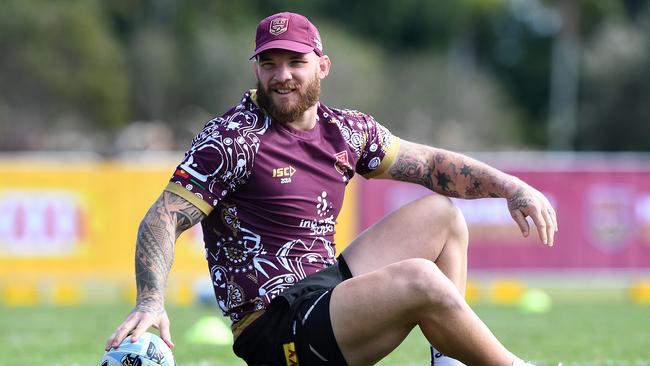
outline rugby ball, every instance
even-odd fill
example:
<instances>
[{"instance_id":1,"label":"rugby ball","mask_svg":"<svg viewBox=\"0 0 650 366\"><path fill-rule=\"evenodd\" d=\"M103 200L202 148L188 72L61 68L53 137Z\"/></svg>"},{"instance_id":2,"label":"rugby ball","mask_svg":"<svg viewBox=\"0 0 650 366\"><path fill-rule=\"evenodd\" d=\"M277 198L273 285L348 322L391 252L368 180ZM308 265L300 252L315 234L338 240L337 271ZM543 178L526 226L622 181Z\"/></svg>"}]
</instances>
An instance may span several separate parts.
<instances>
[{"instance_id":1,"label":"rugby ball","mask_svg":"<svg viewBox=\"0 0 650 366\"><path fill-rule=\"evenodd\" d=\"M175 362L171 350L163 340L158 336L150 332L146 332L134 343L131 342L131 336L127 337L117 348L113 348L105 353L98 366L175 366Z\"/></svg>"}]
</instances>

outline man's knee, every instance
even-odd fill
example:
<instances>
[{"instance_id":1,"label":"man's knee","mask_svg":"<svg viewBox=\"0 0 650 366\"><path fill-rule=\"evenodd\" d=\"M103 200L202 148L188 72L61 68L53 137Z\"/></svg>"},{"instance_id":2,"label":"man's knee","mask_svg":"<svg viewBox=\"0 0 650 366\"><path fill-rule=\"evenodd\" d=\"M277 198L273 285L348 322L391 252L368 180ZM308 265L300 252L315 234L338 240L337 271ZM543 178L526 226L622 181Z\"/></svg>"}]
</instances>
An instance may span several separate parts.
<instances>
[{"instance_id":1,"label":"man's knee","mask_svg":"<svg viewBox=\"0 0 650 366\"><path fill-rule=\"evenodd\" d=\"M439 223L448 231L450 236L454 236L459 239L459 242L466 245L468 236L468 228L464 217L461 211L453 202L450 198L437 194L433 194L423 198L421 204L424 223ZM430 228L439 230L441 228L434 225L428 225Z\"/></svg>"},{"instance_id":2,"label":"man's knee","mask_svg":"<svg viewBox=\"0 0 650 366\"><path fill-rule=\"evenodd\" d=\"M393 266L391 275L397 282L398 286L403 286L407 293L405 294L410 301L414 311L423 310L429 311L432 307L438 309L443 309L455 308L461 306L462 298L454 285L440 270L435 263L429 260L420 258L415 258L402 261L397 263Z\"/></svg>"}]
</instances>

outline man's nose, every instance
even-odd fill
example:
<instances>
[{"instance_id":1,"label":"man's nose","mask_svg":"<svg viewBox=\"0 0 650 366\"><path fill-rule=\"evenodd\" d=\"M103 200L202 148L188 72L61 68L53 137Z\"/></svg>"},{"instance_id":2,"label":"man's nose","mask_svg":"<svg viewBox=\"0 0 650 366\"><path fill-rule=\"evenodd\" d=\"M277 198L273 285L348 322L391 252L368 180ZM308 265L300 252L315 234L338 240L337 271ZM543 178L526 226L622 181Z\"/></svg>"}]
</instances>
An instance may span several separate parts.
<instances>
[{"instance_id":1,"label":"man's nose","mask_svg":"<svg viewBox=\"0 0 650 366\"><path fill-rule=\"evenodd\" d=\"M274 79L279 82L285 82L291 79L292 79L292 77L289 66L287 65L280 65L275 69Z\"/></svg>"}]
</instances>

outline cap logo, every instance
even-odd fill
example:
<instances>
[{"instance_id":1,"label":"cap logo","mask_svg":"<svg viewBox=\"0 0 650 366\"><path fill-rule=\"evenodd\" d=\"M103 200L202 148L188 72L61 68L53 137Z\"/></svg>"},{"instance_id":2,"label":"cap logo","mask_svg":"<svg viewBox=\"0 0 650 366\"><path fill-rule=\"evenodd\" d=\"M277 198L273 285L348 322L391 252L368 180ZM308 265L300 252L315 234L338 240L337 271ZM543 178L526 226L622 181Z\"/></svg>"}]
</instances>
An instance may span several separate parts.
<instances>
[{"instance_id":1,"label":"cap logo","mask_svg":"<svg viewBox=\"0 0 650 366\"><path fill-rule=\"evenodd\" d=\"M288 25L289 19L287 18L276 18L272 20L271 19L269 33L275 36L277 36L287 31L288 29Z\"/></svg>"}]
</instances>

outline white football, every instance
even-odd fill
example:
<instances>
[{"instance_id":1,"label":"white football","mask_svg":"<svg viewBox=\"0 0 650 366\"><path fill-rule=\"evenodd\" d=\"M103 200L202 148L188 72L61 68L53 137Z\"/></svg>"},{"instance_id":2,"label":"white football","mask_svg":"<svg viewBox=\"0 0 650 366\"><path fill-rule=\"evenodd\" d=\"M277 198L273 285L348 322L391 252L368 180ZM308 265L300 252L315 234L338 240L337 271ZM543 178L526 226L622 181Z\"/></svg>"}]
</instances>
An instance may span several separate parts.
<instances>
[{"instance_id":1,"label":"white football","mask_svg":"<svg viewBox=\"0 0 650 366\"><path fill-rule=\"evenodd\" d=\"M141 336L137 342L132 343L129 336L116 348L111 349L104 354L99 366L174 366L175 364L171 350L161 338L152 333L146 332Z\"/></svg>"}]
</instances>

